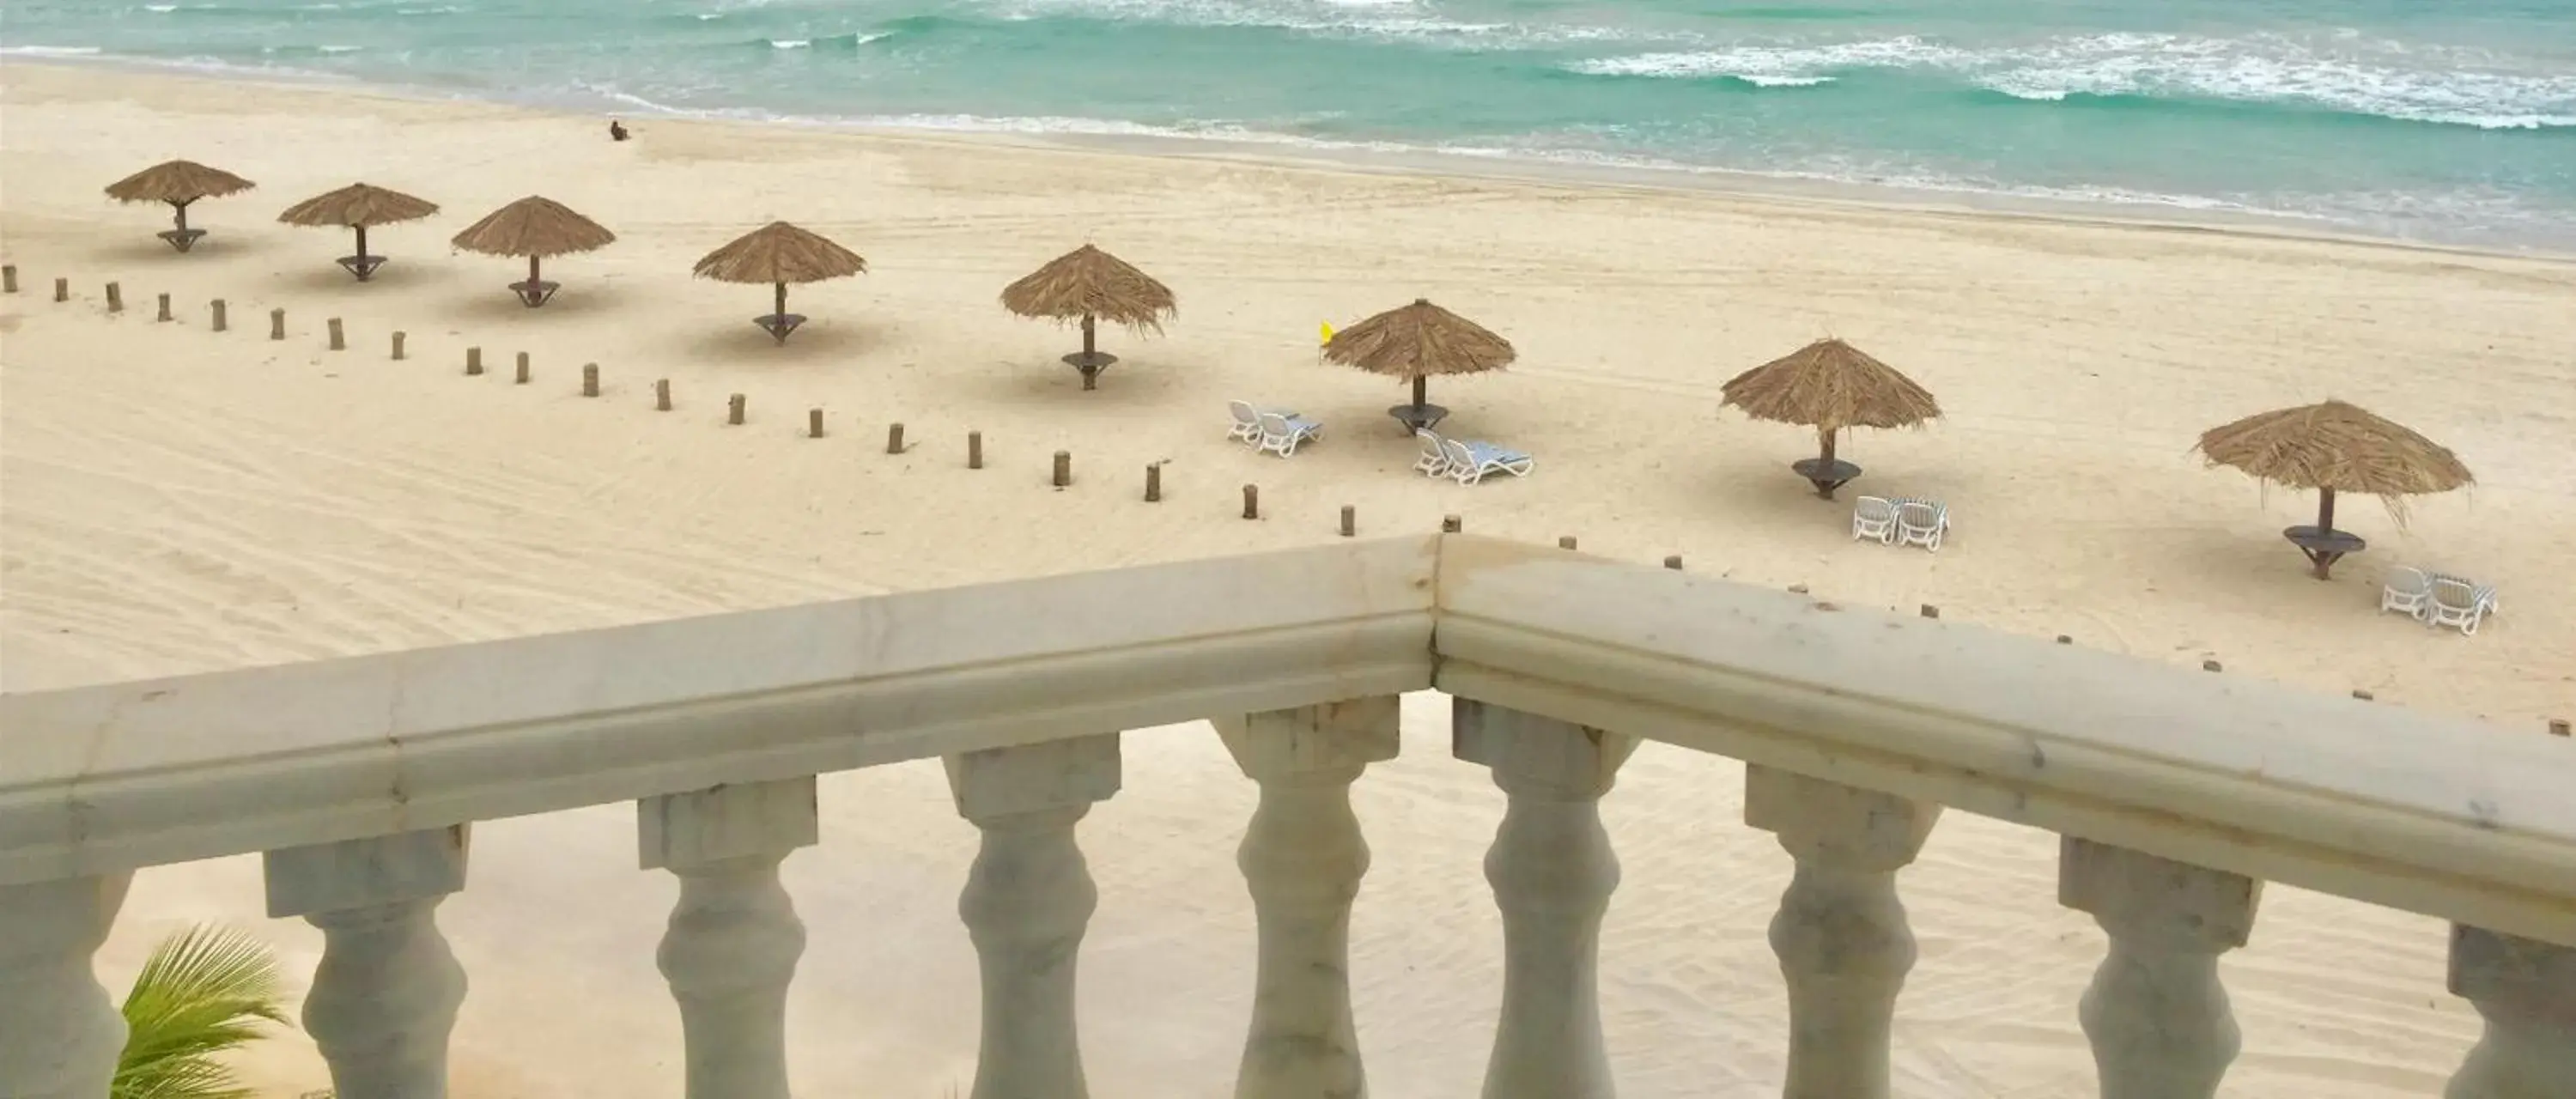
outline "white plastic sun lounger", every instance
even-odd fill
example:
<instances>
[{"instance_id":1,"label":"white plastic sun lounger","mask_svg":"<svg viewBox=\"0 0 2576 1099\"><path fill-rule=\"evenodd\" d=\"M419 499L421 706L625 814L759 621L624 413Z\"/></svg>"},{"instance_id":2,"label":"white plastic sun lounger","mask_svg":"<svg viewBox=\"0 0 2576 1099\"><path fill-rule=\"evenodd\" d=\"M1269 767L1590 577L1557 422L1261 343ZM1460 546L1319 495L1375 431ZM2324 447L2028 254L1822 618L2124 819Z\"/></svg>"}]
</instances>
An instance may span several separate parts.
<instances>
[{"instance_id":1,"label":"white plastic sun lounger","mask_svg":"<svg viewBox=\"0 0 2576 1099\"><path fill-rule=\"evenodd\" d=\"M1445 440L1428 429L1417 429L1415 433L1421 444L1421 452L1413 468L1417 472L1433 477L1441 477L1450 474L1451 462L1445 451Z\"/></svg>"},{"instance_id":2,"label":"white plastic sun lounger","mask_svg":"<svg viewBox=\"0 0 2576 1099\"><path fill-rule=\"evenodd\" d=\"M1884 545L1894 545L1897 537L1897 512L1894 504L1887 499L1873 496L1862 496L1857 499L1852 519L1852 536L1854 540L1874 540Z\"/></svg>"},{"instance_id":3,"label":"white plastic sun lounger","mask_svg":"<svg viewBox=\"0 0 2576 1099\"><path fill-rule=\"evenodd\" d=\"M2475 635L2485 615L2497 610L2498 602L2494 588L2454 577L2435 574L2430 576L2430 603L2427 621L2432 626L2455 626L2465 635Z\"/></svg>"},{"instance_id":4,"label":"white plastic sun lounger","mask_svg":"<svg viewBox=\"0 0 2576 1099\"><path fill-rule=\"evenodd\" d=\"M1229 433L1229 439L1242 441L1249 446L1258 446L1261 432L1260 413L1256 408L1247 402L1232 399L1227 405L1234 421Z\"/></svg>"},{"instance_id":5,"label":"white plastic sun lounger","mask_svg":"<svg viewBox=\"0 0 2576 1099\"><path fill-rule=\"evenodd\" d=\"M1906 498L1892 500L1896 520L1898 545L1923 545L1928 551L1937 552L1946 533L1948 525L1946 506L1936 501Z\"/></svg>"},{"instance_id":6,"label":"white plastic sun lounger","mask_svg":"<svg viewBox=\"0 0 2576 1099\"><path fill-rule=\"evenodd\" d=\"M1292 455L1299 444L1319 436L1322 425L1297 417L1293 414L1266 411L1259 414L1260 432L1258 448L1265 452L1277 453L1284 458Z\"/></svg>"},{"instance_id":7,"label":"white plastic sun lounger","mask_svg":"<svg viewBox=\"0 0 2576 1099\"><path fill-rule=\"evenodd\" d=\"M1441 442L1443 452L1449 460L1448 475L1464 486L1477 484L1490 473L1507 472L1515 476L1526 476L1533 467L1533 459L1524 453L1487 443L1444 438Z\"/></svg>"},{"instance_id":8,"label":"white plastic sun lounger","mask_svg":"<svg viewBox=\"0 0 2576 1099\"><path fill-rule=\"evenodd\" d=\"M2425 621L2431 612L2432 582L2423 571L2410 567L2398 566L2390 569L2384 583L2380 609L2383 613L2392 610L2399 611L2420 622Z\"/></svg>"}]
</instances>

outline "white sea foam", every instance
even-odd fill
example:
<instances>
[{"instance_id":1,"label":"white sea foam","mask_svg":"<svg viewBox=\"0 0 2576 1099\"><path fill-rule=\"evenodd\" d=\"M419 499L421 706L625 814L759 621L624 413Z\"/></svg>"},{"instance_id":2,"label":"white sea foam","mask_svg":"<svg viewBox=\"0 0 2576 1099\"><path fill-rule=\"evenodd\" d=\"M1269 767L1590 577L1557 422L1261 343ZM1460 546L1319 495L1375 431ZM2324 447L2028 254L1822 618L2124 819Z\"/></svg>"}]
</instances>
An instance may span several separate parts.
<instances>
[{"instance_id":1,"label":"white sea foam","mask_svg":"<svg viewBox=\"0 0 2576 1099\"><path fill-rule=\"evenodd\" d=\"M2053 102L2073 96L2151 96L2305 104L2351 113L2488 128L2529 128L2576 125L2576 76L2443 65L2447 58L2350 42L2351 54L2333 55L2278 38L2221 39L2163 34L2108 34L2057 39L2031 46L1972 51L1912 36L1820 45L1743 47L1598 58L1570 63L1569 70L1594 75L1694 79L1734 78L1751 83L1816 82L1863 69L1940 71L2014 98Z\"/></svg>"},{"instance_id":2,"label":"white sea foam","mask_svg":"<svg viewBox=\"0 0 2576 1099\"><path fill-rule=\"evenodd\" d=\"M103 52L99 47L77 46L20 45L16 46L0 46L0 56L17 56L29 58L58 58L98 56Z\"/></svg>"}]
</instances>

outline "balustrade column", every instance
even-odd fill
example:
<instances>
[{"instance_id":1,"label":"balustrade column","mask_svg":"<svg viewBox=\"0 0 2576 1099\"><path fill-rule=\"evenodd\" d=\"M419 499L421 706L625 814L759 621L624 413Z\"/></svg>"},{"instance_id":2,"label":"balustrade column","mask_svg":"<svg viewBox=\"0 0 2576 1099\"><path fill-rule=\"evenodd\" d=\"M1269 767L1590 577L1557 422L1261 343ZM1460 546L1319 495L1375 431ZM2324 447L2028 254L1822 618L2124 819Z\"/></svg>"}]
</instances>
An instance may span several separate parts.
<instances>
[{"instance_id":1,"label":"balustrade column","mask_svg":"<svg viewBox=\"0 0 2576 1099\"><path fill-rule=\"evenodd\" d=\"M1371 856L1350 804L1349 789L1369 763L1393 759L1400 745L1397 697L1377 696L1311 707L1254 714L1215 722L1221 737L1243 772L1260 785L1260 799L1237 855L1257 911L1258 965L1251 1021L1235 1089L1237 1099L1365 1099L1365 1077L1353 1020L1349 985L1348 930L1352 906Z\"/></svg>"},{"instance_id":2,"label":"balustrade column","mask_svg":"<svg viewBox=\"0 0 2576 1099\"><path fill-rule=\"evenodd\" d=\"M2093 1049L2103 1099L2207 1099L2215 1093L2242 1041L2217 970L2218 955L2247 943L2260 899L2260 881L2069 836L2061 838L2059 903L2092 914L2109 938L2107 955L2080 1001L2079 1019Z\"/></svg>"},{"instance_id":3,"label":"balustrade column","mask_svg":"<svg viewBox=\"0 0 2576 1099\"><path fill-rule=\"evenodd\" d=\"M94 971L94 956L109 934L126 895L131 873L0 886L0 990L0 1090L13 1099L99 1099L107 1094L127 1035L123 1017Z\"/></svg>"},{"instance_id":4,"label":"balustrade column","mask_svg":"<svg viewBox=\"0 0 2576 1099\"><path fill-rule=\"evenodd\" d=\"M807 778L727 785L690 793L652 797L637 802L641 867L671 871L682 889L655 957L679 1007L684 1034L686 1095L691 1099L789 1099L785 1033L786 996L807 939L778 873L785 856L818 840L816 780Z\"/></svg>"},{"instance_id":5,"label":"balustrade column","mask_svg":"<svg viewBox=\"0 0 2576 1099\"><path fill-rule=\"evenodd\" d=\"M466 976L434 922L435 910L446 896L463 888L468 854L468 828L458 826L272 851L264 857L268 915L274 918L301 916L324 933L324 952L303 1005L302 1022L327 1064L338 1099L444 1099L449 1038L466 990Z\"/></svg>"},{"instance_id":6,"label":"balustrade column","mask_svg":"<svg viewBox=\"0 0 2576 1099\"><path fill-rule=\"evenodd\" d=\"M1788 1099L1885 1099L1890 1089L1890 1043L1895 1001L1916 956L1916 945L1895 887L1895 872L1914 860L1938 819L1940 807L1766 767L1747 765L1744 817L1748 825L1774 833L1795 860L1794 876L1768 932L1788 989L1791 1042L1783 1094Z\"/></svg>"},{"instance_id":7,"label":"balustrade column","mask_svg":"<svg viewBox=\"0 0 2576 1099\"><path fill-rule=\"evenodd\" d=\"M1078 948L1098 898L1073 830L1092 804L1114 795L1120 784L1119 736L1109 734L945 757L948 777L959 812L981 830L981 843L958 907L979 955L982 1031L972 1099L1088 1099L1076 1028L1075 983Z\"/></svg>"},{"instance_id":8,"label":"balustrade column","mask_svg":"<svg viewBox=\"0 0 2576 1099\"><path fill-rule=\"evenodd\" d=\"M2447 986L2452 993L2470 1000L2484 1021L2484 1032L2444 1091L2444 1099L2564 1099L2576 1090L2576 948L2546 943L2468 926L2453 925Z\"/></svg>"},{"instance_id":9,"label":"balustrade column","mask_svg":"<svg viewBox=\"0 0 2576 1099\"><path fill-rule=\"evenodd\" d=\"M1507 810L1484 864L1504 925L1505 969L1503 1000L1482 1094L1485 1099L1610 1099L1615 1093L1600 1022L1597 966L1599 929L1620 870L1598 815L1598 803L1637 744L1636 738L1453 697L1453 756L1488 767L1507 798Z\"/></svg>"}]
</instances>

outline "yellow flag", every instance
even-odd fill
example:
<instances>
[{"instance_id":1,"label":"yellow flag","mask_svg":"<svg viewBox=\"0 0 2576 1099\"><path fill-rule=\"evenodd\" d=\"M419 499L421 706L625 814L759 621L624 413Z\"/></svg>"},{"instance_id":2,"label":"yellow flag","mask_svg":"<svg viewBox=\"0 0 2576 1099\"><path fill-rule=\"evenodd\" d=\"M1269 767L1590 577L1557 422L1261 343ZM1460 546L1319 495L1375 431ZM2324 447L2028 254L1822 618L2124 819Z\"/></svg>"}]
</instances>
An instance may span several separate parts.
<instances>
[{"instance_id":1,"label":"yellow flag","mask_svg":"<svg viewBox=\"0 0 2576 1099\"><path fill-rule=\"evenodd\" d=\"M1320 343L1329 344L1334 335L1334 329L1327 321L1320 324Z\"/></svg>"}]
</instances>

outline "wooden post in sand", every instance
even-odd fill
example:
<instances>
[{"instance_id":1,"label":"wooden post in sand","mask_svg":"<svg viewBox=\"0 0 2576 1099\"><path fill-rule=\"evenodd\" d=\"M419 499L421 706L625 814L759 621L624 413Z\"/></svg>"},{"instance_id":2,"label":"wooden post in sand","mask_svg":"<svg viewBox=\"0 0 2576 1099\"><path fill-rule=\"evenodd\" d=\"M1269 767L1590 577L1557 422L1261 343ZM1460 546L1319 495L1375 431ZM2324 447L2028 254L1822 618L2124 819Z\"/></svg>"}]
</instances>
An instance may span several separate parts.
<instances>
[{"instance_id":1,"label":"wooden post in sand","mask_svg":"<svg viewBox=\"0 0 2576 1099\"><path fill-rule=\"evenodd\" d=\"M335 351L345 350L345 335L342 320L335 317L327 319L326 324L329 349Z\"/></svg>"},{"instance_id":2,"label":"wooden post in sand","mask_svg":"<svg viewBox=\"0 0 2576 1099\"><path fill-rule=\"evenodd\" d=\"M213 299L210 303L210 327L213 332L225 332L228 328L226 304L223 299Z\"/></svg>"},{"instance_id":3,"label":"wooden post in sand","mask_svg":"<svg viewBox=\"0 0 2576 1099\"><path fill-rule=\"evenodd\" d=\"M1159 502L1161 498L1161 481L1160 474L1161 462L1146 464L1145 472L1144 498L1146 502Z\"/></svg>"},{"instance_id":4,"label":"wooden post in sand","mask_svg":"<svg viewBox=\"0 0 2576 1099\"><path fill-rule=\"evenodd\" d=\"M514 384L528 384L531 380L532 375L530 357L528 352L521 351L515 354L515 371Z\"/></svg>"},{"instance_id":5,"label":"wooden post in sand","mask_svg":"<svg viewBox=\"0 0 2576 1099\"><path fill-rule=\"evenodd\" d=\"M984 464L983 451L983 437L981 431L969 431L967 451L968 457L967 463L969 469L982 469Z\"/></svg>"},{"instance_id":6,"label":"wooden post in sand","mask_svg":"<svg viewBox=\"0 0 2576 1099\"><path fill-rule=\"evenodd\" d=\"M1453 514L1444 516L1441 522L1441 530L1445 533L1460 533L1463 529L1463 521L1461 517Z\"/></svg>"},{"instance_id":7,"label":"wooden post in sand","mask_svg":"<svg viewBox=\"0 0 2576 1099\"><path fill-rule=\"evenodd\" d=\"M1919 612L1921 617L1929 619L1937 619L1941 616L1938 606L1926 603L1920 606Z\"/></svg>"},{"instance_id":8,"label":"wooden post in sand","mask_svg":"<svg viewBox=\"0 0 2576 1099\"><path fill-rule=\"evenodd\" d=\"M53 300L58 303L69 302L69 280L65 277L56 277L54 285L54 295Z\"/></svg>"},{"instance_id":9,"label":"wooden post in sand","mask_svg":"<svg viewBox=\"0 0 2576 1099\"><path fill-rule=\"evenodd\" d=\"M2073 642L2071 635L2060 634L2055 636L2055 643L2063 645L2071 645Z\"/></svg>"},{"instance_id":10,"label":"wooden post in sand","mask_svg":"<svg viewBox=\"0 0 2576 1099\"><path fill-rule=\"evenodd\" d=\"M746 404L746 399L745 395L737 393L729 397L727 421L729 425L740 425L745 422Z\"/></svg>"},{"instance_id":11,"label":"wooden post in sand","mask_svg":"<svg viewBox=\"0 0 2576 1099\"><path fill-rule=\"evenodd\" d=\"M2548 723L2548 730L2552 736L2569 737L2576 734L2576 730L2571 730L2571 724L2570 719L2550 719Z\"/></svg>"},{"instance_id":12,"label":"wooden post in sand","mask_svg":"<svg viewBox=\"0 0 2576 1099\"><path fill-rule=\"evenodd\" d=\"M1679 571L1683 569L1683 557L1679 555L1667 555L1663 560L1663 568Z\"/></svg>"},{"instance_id":13,"label":"wooden post in sand","mask_svg":"<svg viewBox=\"0 0 2576 1099\"><path fill-rule=\"evenodd\" d=\"M1258 489L1257 485L1246 484L1242 487L1243 503L1243 509L1242 518L1249 520L1259 519Z\"/></svg>"},{"instance_id":14,"label":"wooden post in sand","mask_svg":"<svg viewBox=\"0 0 2576 1099\"><path fill-rule=\"evenodd\" d=\"M2223 671L2223 666L2219 661L2212 659L2202 661L2201 666L2203 670L2214 673Z\"/></svg>"},{"instance_id":15,"label":"wooden post in sand","mask_svg":"<svg viewBox=\"0 0 2576 1099\"><path fill-rule=\"evenodd\" d=\"M1560 536L1557 541L1558 549L1572 551L1577 549L1578 541L1575 536Z\"/></svg>"},{"instance_id":16,"label":"wooden post in sand","mask_svg":"<svg viewBox=\"0 0 2576 1099\"><path fill-rule=\"evenodd\" d=\"M1072 479L1072 457L1069 451L1056 451L1053 457L1052 476L1052 486L1059 488L1068 487Z\"/></svg>"},{"instance_id":17,"label":"wooden post in sand","mask_svg":"<svg viewBox=\"0 0 2576 1099\"><path fill-rule=\"evenodd\" d=\"M597 363L585 363L582 370L581 396L594 398L599 396L599 368Z\"/></svg>"},{"instance_id":18,"label":"wooden post in sand","mask_svg":"<svg viewBox=\"0 0 2576 1099\"><path fill-rule=\"evenodd\" d=\"M2373 692L2363 689L2356 689L2351 692L2351 697L2357 700L2368 701L2374 700L2374 696Z\"/></svg>"},{"instance_id":19,"label":"wooden post in sand","mask_svg":"<svg viewBox=\"0 0 2576 1099\"><path fill-rule=\"evenodd\" d=\"M122 300L120 284L111 280L105 287L107 310L112 313L123 311L124 305Z\"/></svg>"},{"instance_id":20,"label":"wooden post in sand","mask_svg":"<svg viewBox=\"0 0 2576 1099\"><path fill-rule=\"evenodd\" d=\"M399 331L391 333L390 340L390 356L392 360L399 361L406 359L406 333Z\"/></svg>"},{"instance_id":21,"label":"wooden post in sand","mask_svg":"<svg viewBox=\"0 0 2576 1099\"><path fill-rule=\"evenodd\" d=\"M0 266L0 293L14 294L19 292L18 277L18 271L14 264Z\"/></svg>"},{"instance_id":22,"label":"wooden post in sand","mask_svg":"<svg viewBox=\"0 0 2576 1099\"><path fill-rule=\"evenodd\" d=\"M672 403L670 381L666 378L655 380L656 411L670 411L673 407Z\"/></svg>"},{"instance_id":23,"label":"wooden post in sand","mask_svg":"<svg viewBox=\"0 0 2576 1099\"><path fill-rule=\"evenodd\" d=\"M167 293L158 293L156 301L156 322L170 322L174 320L172 309L171 295Z\"/></svg>"},{"instance_id":24,"label":"wooden post in sand","mask_svg":"<svg viewBox=\"0 0 2576 1099\"><path fill-rule=\"evenodd\" d=\"M824 426L824 412L822 408L817 407L809 409L808 426L808 438L821 438L825 435Z\"/></svg>"},{"instance_id":25,"label":"wooden post in sand","mask_svg":"<svg viewBox=\"0 0 2576 1099\"><path fill-rule=\"evenodd\" d=\"M469 376L478 376L484 373L481 349L477 347L470 347L466 349L465 362L465 374Z\"/></svg>"},{"instance_id":26,"label":"wooden post in sand","mask_svg":"<svg viewBox=\"0 0 2576 1099\"><path fill-rule=\"evenodd\" d=\"M1344 537L1354 537L1356 532L1356 509L1354 505L1341 505L1340 512L1339 534Z\"/></svg>"},{"instance_id":27,"label":"wooden post in sand","mask_svg":"<svg viewBox=\"0 0 2576 1099\"><path fill-rule=\"evenodd\" d=\"M271 326L269 338L273 341L282 341L286 338L285 319L285 310L281 308L273 308L270 313Z\"/></svg>"},{"instance_id":28,"label":"wooden post in sand","mask_svg":"<svg viewBox=\"0 0 2576 1099\"><path fill-rule=\"evenodd\" d=\"M886 454L901 454L907 449L904 440L904 425L899 422L889 424L888 428Z\"/></svg>"}]
</instances>

